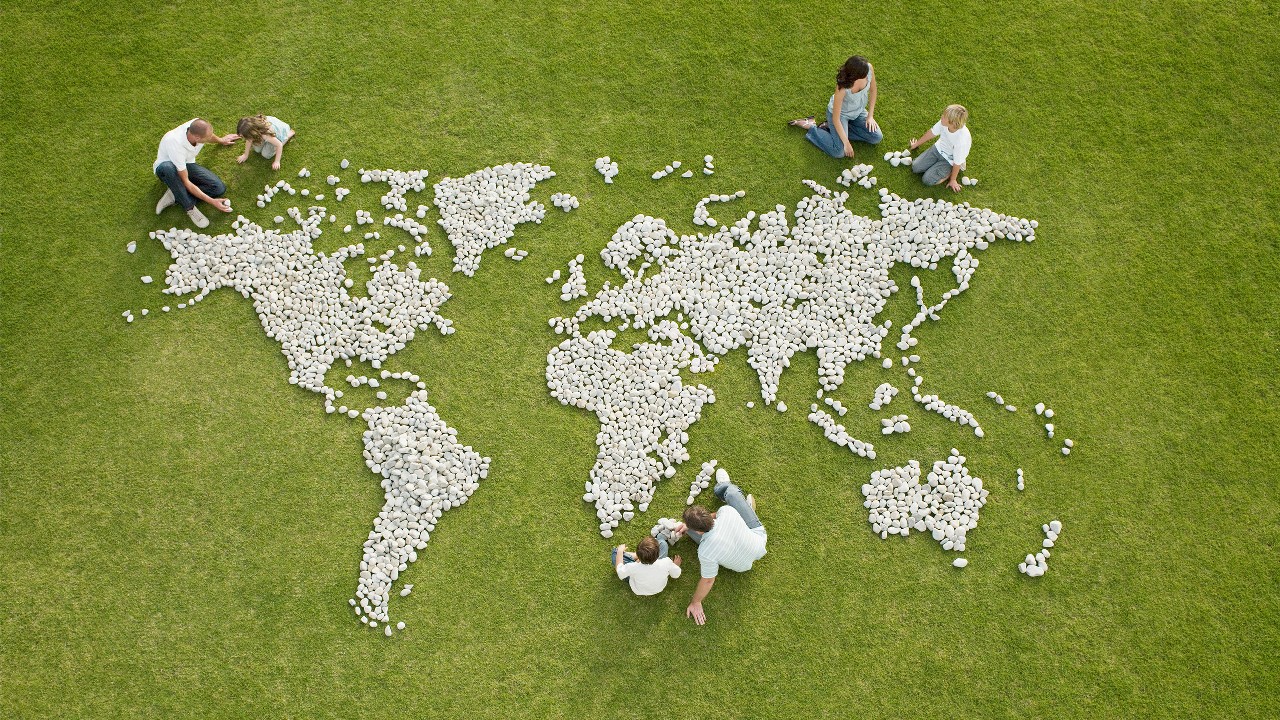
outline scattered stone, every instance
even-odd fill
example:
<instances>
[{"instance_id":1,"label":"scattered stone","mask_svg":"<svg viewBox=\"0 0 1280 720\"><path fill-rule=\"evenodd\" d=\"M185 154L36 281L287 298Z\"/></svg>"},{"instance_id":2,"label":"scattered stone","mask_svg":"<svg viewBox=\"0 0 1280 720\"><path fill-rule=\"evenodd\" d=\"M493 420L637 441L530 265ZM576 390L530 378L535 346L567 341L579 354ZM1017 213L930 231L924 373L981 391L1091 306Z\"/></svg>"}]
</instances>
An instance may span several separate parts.
<instances>
[{"instance_id":1,"label":"scattered stone","mask_svg":"<svg viewBox=\"0 0 1280 720\"><path fill-rule=\"evenodd\" d=\"M611 160L609 156L604 156L595 160L595 169L603 176L605 184L612 184L613 178L618 174L619 170L617 163Z\"/></svg>"}]
</instances>

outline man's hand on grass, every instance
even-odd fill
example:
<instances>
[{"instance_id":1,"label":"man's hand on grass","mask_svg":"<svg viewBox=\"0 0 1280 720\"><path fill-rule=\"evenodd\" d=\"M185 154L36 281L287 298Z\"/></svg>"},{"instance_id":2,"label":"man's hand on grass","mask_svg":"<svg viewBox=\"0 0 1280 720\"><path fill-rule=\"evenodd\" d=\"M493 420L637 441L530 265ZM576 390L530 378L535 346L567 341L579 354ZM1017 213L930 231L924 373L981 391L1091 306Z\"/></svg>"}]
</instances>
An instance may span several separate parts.
<instances>
[{"instance_id":1,"label":"man's hand on grass","mask_svg":"<svg viewBox=\"0 0 1280 720\"><path fill-rule=\"evenodd\" d=\"M706 617L701 603L691 603L686 610L686 616L693 618L697 625L704 625L706 622Z\"/></svg>"}]
</instances>

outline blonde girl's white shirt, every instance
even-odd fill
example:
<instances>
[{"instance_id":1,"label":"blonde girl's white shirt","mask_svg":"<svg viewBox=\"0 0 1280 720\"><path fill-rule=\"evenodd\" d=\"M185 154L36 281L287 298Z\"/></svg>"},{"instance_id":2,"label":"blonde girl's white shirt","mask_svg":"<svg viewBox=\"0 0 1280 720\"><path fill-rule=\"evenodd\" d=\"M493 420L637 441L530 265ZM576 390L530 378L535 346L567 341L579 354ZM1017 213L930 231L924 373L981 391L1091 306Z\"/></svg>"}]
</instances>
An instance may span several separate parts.
<instances>
[{"instance_id":1,"label":"blonde girl's white shirt","mask_svg":"<svg viewBox=\"0 0 1280 720\"><path fill-rule=\"evenodd\" d=\"M952 165L964 166L972 145L972 138L967 125L954 132L950 131L940 120L931 130L938 138L935 145L942 157Z\"/></svg>"},{"instance_id":2,"label":"blonde girl's white shirt","mask_svg":"<svg viewBox=\"0 0 1280 720\"><path fill-rule=\"evenodd\" d=\"M628 580L631 588L635 594L642 596L656 595L666 588L668 578L678 578L681 573L680 566L676 565L670 557L663 557L651 564L645 564L638 561L622 564L617 567L617 574L620 579Z\"/></svg>"}]
</instances>

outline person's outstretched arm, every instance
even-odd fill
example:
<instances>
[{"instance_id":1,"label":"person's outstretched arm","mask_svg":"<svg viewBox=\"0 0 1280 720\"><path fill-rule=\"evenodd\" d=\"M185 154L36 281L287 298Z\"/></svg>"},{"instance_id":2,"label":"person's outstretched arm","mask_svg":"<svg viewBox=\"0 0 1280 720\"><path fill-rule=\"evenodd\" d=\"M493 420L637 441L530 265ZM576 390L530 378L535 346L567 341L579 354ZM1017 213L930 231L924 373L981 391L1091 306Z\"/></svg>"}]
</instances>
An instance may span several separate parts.
<instances>
[{"instance_id":1,"label":"person's outstretched arm","mask_svg":"<svg viewBox=\"0 0 1280 720\"><path fill-rule=\"evenodd\" d=\"M218 209L224 212L231 212L231 207L229 201L225 198L212 198L205 193L194 183L189 179L189 175L185 168L177 170L178 175L189 193L194 197L205 202Z\"/></svg>"},{"instance_id":2,"label":"person's outstretched arm","mask_svg":"<svg viewBox=\"0 0 1280 720\"><path fill-rule=\"evenodd\" d=\"M281 162L284 145L284 142L274 135L269 135L264 138L264 142L270 142L276 149L272 166L272 170L279 170L281 166Z\"/></svg>"},{"instance_id":3,"label":"person's outstretched arm","mask_svg":"<svg viewBox=\"0 0 1280 720\"><path fill-rule=\"evenodd\" d=\"M869 88L866 120L865 121L867 129L874 132L879 130L878 124L873 118L876 100L878 93L876 79L873 66L869 64Z\"/></svg>"},{"instance_id":4,"label":"person's outstretched arm","mask_svg":"<svg viewBox=\"0 0 1280 720\"><path fill-rule=\"evenodd\" d=\"M933 132L931 128L925 135L917 139L912 139L909 149L913 151L924 144L938 137Z\"/></svg>"},{"instance_id":5,"label":"person's outstretched arm","mask_svg":"<svg viewBox=\"0 0 1280 720\"><path fill-rule=\"evenodd\" d=\"M854 157L854 151L850 142L841 117L842 106L846 91L838 87L837 88L832 110L832 116L830 122L831 126L830 130L834 131L841 140L843 145L845 157Z\"/></svg>"},{"instance_id":6,"label":"person's outstretched arm","mask_svg":"<svg viewBox=\"0 0 1280 720\"><path fill-rule=\"evenodd\" d=\"M697 587L686 612L686 617L692 617L698 625L703 625L706 621L705 613L702 606L702 602L709 593L715 581L714 577L710 578L701 578L698 583Z\"/></svg>"}]
</instances>

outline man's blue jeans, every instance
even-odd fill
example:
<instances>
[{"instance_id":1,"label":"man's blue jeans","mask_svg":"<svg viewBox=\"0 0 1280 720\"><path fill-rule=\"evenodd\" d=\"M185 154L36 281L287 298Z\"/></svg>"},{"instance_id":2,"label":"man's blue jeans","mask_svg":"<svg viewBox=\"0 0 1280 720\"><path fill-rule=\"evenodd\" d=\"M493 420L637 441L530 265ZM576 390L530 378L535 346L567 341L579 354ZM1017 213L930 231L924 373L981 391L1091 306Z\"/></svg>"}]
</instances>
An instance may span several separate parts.
<instances>
[{"instance_id":1,"label":"man's blue jeans","mask_svg":"<svg viewBox=\"0 0 1280 720\"><path fill-rule=\"evenodd\" d=\"M749 529L764 527L762 523L748 501L745 495L737 485L731 482L716 483L713 493L725 504L734 508L746 524ZM685 533L696 543L700 543L703 533L688 528Z\"/></svg>"},{"instance_id":2,"label":"man's blue jeans","mask_svg":"<svg viewBox=\"0 0 1280 720\"><path fill-rule=\"evenodd\" d=\"M806 138L830 156L836 158L844 158L844 152L843 144L832 120L832 115L828 111L827 118L827 130L815 126L807 131ZM874 145L880 143L884 137L881 131L869 131L866 126L866 115L862 114L850 121L846 128L847 135L850 142L864 142Z\"/></svg>"},{"instance_id":3,"label":"man's blue jeans","mask_svg":"<svg viewBox=\"0 0 1280 720\"><path fill-rule=\"evenodd\" d=\"M173 162L165 161L155 168L155 174L173 193L176 204L182 207L185 212L196 206L196 200L189 192L179 176L178 171ZM212 198L220 198L226 193L226 185L211 171L195 163L188 163L185 168L191 182L207 195Z\"/></svg>"}]
</instances>

